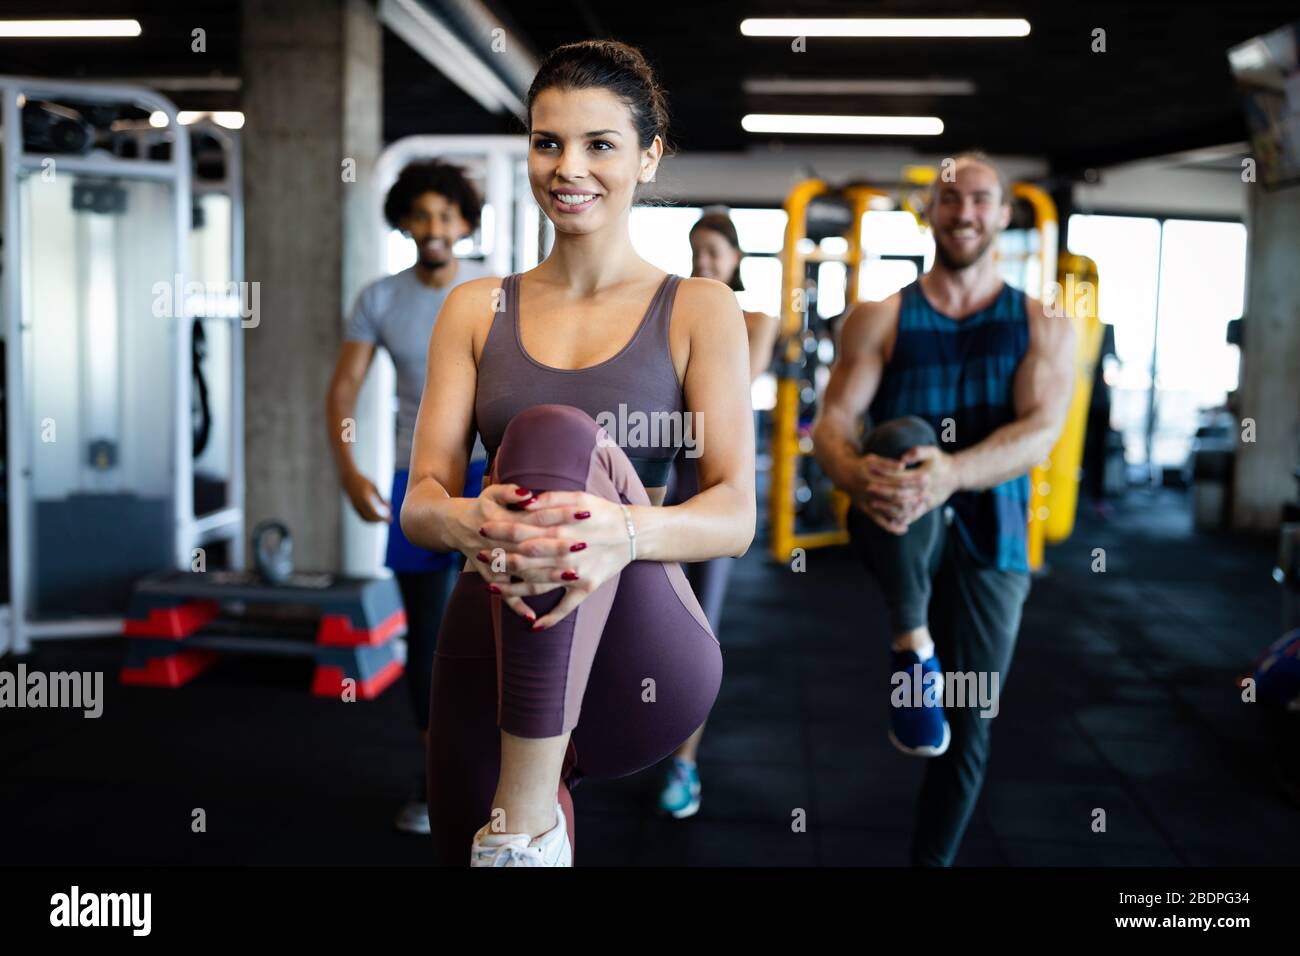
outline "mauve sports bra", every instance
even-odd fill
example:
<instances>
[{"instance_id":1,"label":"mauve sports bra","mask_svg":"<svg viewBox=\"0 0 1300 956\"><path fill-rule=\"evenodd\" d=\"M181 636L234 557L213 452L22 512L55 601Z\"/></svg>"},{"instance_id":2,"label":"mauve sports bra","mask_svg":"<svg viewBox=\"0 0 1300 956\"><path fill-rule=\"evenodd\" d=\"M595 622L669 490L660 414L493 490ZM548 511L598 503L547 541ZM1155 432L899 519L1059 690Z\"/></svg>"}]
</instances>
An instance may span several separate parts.
<instances>
[{"instance_id":1,"label":"mauve sports bra","mask_svg":"<svg viewBox=\"0 0 1300 956\"><path fill-rule=\"evenodd\" d=\"M495 316L479 360L475 411L476 425L489 456L489 469L508 422L520 411L541 404L572 405L590 414L625 451L646 488L666 486L671 465L688 431L682 390L678 383L670 349L668 331L679 277L671 274L664 278L637 330L621 351L606 361L582 369L564 370L540 364L525 352L519 329L519 273L506 277L503 288L505 310Z\"/></svg>"}]
</instances>

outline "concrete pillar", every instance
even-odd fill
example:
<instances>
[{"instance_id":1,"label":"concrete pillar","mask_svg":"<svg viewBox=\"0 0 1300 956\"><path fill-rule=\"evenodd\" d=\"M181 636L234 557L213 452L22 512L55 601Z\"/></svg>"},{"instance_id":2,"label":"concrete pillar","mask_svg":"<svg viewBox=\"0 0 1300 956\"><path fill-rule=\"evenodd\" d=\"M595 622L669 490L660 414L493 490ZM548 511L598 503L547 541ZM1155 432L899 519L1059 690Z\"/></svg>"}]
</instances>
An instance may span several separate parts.
<instances>
[{"instance_id":1,"label":"concrete pillar","mask_svg":"<svg viewBox=\"0 0 1300 956\"><path fill-rule=\"evenodd\" d=\"M373 5L362 0L242 0L242 42L246 279L260 284L260 323L245 330L246 467L248 528L269 516L285 520L294 535L295 563L301 569L338 570L341 558L340 489L324 432L324 396L342 336L342 319L361 286L381 272L380 250L374 241L373 212L379 201L373 194L370 172L382 145L382 37ZM344 160L355 161L355 181L344 181Z\"/></svg>"},{"instance_id":2,"label":"concrete pillar","mask_svg":"<svg viewBox=\"0 0 1300 956\"><path fill-rule=\"evenodd\" d=\"M1248 287L1240 391L1240 416L1255 421L1255 441L1239 443L1234 482L1233 525L1240 530L1271 532L1278 529L1282 502L1295 499L1297 484L1293 473L1300 462L1300 274L1297 270L1297 252L1300 248L1300 185L1270 192L1258 183L1249 187L1249 246Z\"/></svg>"}]
</instances>

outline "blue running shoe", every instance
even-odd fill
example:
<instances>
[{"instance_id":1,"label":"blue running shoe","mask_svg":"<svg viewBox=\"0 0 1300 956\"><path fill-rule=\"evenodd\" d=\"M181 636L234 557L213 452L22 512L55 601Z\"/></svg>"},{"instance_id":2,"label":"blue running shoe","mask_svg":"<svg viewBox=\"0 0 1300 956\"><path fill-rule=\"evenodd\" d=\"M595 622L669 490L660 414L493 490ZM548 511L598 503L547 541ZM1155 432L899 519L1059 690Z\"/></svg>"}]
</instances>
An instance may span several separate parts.
<instances>
[{"instance_id":1,"label":"blue running shoe","mask_svg":"<svg viewBox=\"0 0 1300 956\"><path fill-rule=\"evenodd\" d=\"M949 746L951 733L943 709L944 678L936 655L922 662L915 651L894 651L890 695L891 711L889 739L900 751L915 756L932 757L942 755Z\"/></svg>"},{"instance_id":2,"label":"blue running shoe","mask_svg":"<svg viewBox=\"0 0 1300 956\"><path fill-rule=\"evenodd\" d=\"M670 815L676 819L682 819L692 816L699 810L701 787L698 770L695 764L674 757L671 762L665 784L659 799L660 812Z\"/></svg>"}]
</instances>

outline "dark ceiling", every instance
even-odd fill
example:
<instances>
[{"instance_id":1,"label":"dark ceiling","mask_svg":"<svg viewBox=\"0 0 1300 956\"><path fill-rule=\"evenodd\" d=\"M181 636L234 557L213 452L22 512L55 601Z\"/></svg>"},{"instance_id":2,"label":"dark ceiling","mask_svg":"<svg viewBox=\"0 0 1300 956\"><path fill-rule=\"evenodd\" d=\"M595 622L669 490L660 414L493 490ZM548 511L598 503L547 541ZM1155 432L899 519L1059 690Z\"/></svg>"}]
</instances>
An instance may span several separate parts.
<instances>
[{"instance_id":1,"label":"dark ceiling","mask_svg":"<svg viewBox=\"0 0 1300 956\"><path fill-rule=\"evenodd\" d=\"M1056 169L1073 169L1246 139L1246 132L1225 54L1231 46L1300 17L1296 3L1221 2L1212 4L1103 0L1099 2L1008 3L1003 0L899 0L869 3L754 0L704 0L674 5L578 0L491 0L513 20L539 51L588 34L615 37L640 46L656 65L670 97L678 146L686 150L734 150L769 138L743 132L738 121L745 112L801 112L938 115L946 123L943 136L888 140L942 153L977 144L992 152L1045 155ZM1007 16L1028 18L1033 29L1025 39L927 40L808 39L806 53L792 52L789 40L743 37L738 25L746 16ZM949 78L973 80L975 96L759 97L743 94L742 80L757 77L887 79ZM1092 30L1106 30L1106 53L1092 53ZM821 140L844 143L846 136Z\"/></svg>"},{"instance_id":2,"label":"dark ceiling","mask_svg":"<svg viewBox=\"0 0 1300 956\"><path fill-rule=\"evenodd\" d=\"M786 143L889 143L942 153L975 144L993 152L1043 156L1061 172L1246 139L1246 133L1226 57L1227 48L1297 18L1296 4L1259 2L1199 3L1087 2L1021 3L938 0L864 3L752 0L635 3L582 0L488 0L487 5L540 56L560 43L592 36L615 37L643 48L668 91L676 144L682 151L737 151L775 138L743 132L739 118L746 112L810 112L938 115L946 125L940 138L784 137ZM0 72L102 78L239 76L240 3L208 0L58 0L37 5L0 0L0 14L7 17L62 16L134 16L144 24L143 37L127 41L0 41ZM518 132L515 119L488 114L395 36L384 31L385 139L417 133ZM1033 28L1025 39L935 40L808 39L806 52L792 52L789 40L744 38L738 28L745 16L1023 16ZM837 79L955 79L973 81L977 93L969 96L755 96L742 91L744 79L779 77ZM167 91L182 108L239 108L238 90ZM207 53L190 52L190 31L198 25L207 29ZM1106 30L1106 53L1092 53L1093 31Z\"/></svg>"}]
</instances>

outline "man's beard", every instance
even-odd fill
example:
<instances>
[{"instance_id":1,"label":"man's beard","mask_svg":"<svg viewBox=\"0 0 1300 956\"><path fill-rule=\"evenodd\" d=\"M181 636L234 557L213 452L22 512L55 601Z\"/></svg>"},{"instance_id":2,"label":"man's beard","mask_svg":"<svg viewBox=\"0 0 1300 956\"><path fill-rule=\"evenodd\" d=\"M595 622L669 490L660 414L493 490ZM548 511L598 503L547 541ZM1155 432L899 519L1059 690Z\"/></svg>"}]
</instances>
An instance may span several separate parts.
<instances>
[{"instance_id":1,"label":"man's beard","mask_svg":"<svg viewBox=\"0 0 1300 956\"><path fill-rule=\"evenodd\" d=\"M968 256L958 256L950 252L943 242L936 238L935 245L935 255L944 268L950 271L961 271L977 263L988 251L992 245L995 237L989 236Z\"/></svg>"},{"instance_id":2,"label":"man's beard","mask_svg":"<svg viewBox=\"0 0 1300 956\"><path fill-rule=\"evenodd\" d=\"M435 270L444 266L450 261L451 257L450 252L427 254L421 249L417 254L421 266L427 269Z\"/></svg>"}]
</instances>

